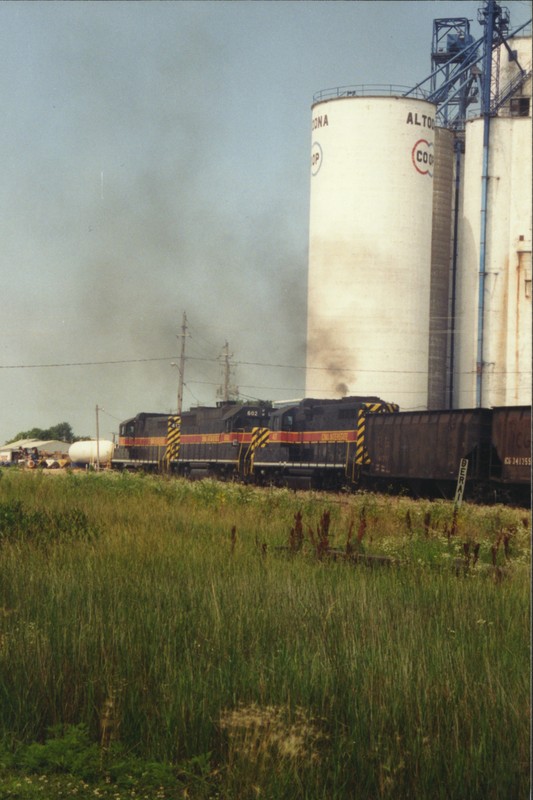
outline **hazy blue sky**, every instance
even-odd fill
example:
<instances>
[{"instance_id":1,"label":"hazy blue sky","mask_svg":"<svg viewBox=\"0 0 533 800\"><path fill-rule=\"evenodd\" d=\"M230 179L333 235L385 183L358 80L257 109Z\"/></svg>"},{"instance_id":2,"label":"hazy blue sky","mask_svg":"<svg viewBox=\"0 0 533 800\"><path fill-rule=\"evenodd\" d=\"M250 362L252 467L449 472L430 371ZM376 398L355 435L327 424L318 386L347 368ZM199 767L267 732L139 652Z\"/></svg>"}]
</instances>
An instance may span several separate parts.
<instances>
[{"instance_id":1,"label":"hazy blue sky","mask_svg":"<svg viewBox=\"0 0 533 800\"><path fill-rule=\"evenodd\" d=\"M199 401L213 403L222 372L217 360L227 339L235 363L234 378L244 395L272 399L302 396L304 382L311 103L315 91L345 84L389 84L411 86L429 74L433 18L459 16L471 18L474 37L482 35L476 20L478 2L378 2L251 2L5 2L0 3L0 30L2 121L0 128L1 180L0 444L21 430L69 421L78 435L95 435L95 404L105 409L100 418L101 434L108 438L122 420L140 411L169 411L176 405L177 370L169 364L179 354L178 334L184 310L190 322L184 408ZM530 18L530 2L506 2L514 26Z\"/></svg>"}]
</instances>

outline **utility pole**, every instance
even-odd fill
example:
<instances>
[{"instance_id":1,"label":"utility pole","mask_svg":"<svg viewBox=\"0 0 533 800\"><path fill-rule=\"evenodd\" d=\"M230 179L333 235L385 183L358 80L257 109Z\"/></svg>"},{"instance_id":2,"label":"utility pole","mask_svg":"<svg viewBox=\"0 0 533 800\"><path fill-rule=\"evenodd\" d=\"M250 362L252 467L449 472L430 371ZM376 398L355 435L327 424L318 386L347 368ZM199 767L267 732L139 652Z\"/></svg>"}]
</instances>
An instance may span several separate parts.
<instances>
[{"instance_id":1,"label":"utility pole","mask_svg":"<svg viewBox=\"0 0 533 800\"><path fill-rule=\"evenodd\" d=\"M217 396L225 403L230 402L230 396L234 397L238 395L238 387L235 385L230 383L231 377L231 359L234 355L229 353L229 343L226 341L219 359L222 363L222 383L217 392Z\"/></svg>"},{"instance_id":2,"label":"utility pole","mask_svg":"<svg viewBox=\"0 0 533 800\"><path fill-rule=\"evenodd\" d=\"M96 471L99 472L100 468L100 463L99 440L99 411L101 410L97 403L96 408Z\"/></svg>"},{"instance_id":3,"label":"utility pole","mask_svg":"<svg viewBox=\"0 0 533 800\"><path fill-rule=\"evenodd\" d=\"M179 374L177 398L177 413L179 417L182 412L184 376L185 358L185 343L187 332L187 321L186 312L183 312L183 317L182 321L181 334L176 335L178 339L181 337L180 359L179 364L172 362L172 366L177 366Z\"/></svg>"},{"instance_id":4,"label":"utility pole","mask_svg":"<svg viewBox=\"0 0 533 800\"><path fill-rule=\"evenodd\" d=\"M228 342L226 340L223 350L223 360L224 358L223 375L222 399L224 402L228 402L229 398L230 363L229 360L230 359Z\"/></svg>"}]
</instances>

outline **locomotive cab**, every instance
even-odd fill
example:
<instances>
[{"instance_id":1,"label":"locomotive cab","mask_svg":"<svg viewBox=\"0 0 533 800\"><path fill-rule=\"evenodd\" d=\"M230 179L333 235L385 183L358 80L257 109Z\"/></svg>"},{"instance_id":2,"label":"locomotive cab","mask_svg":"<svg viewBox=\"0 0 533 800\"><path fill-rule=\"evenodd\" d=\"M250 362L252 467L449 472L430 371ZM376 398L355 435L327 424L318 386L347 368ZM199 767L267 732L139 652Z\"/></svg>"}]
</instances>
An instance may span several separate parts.
<instances>
[{"instance_id":1,"label":"locomotive cab","mask_svg":"<svg viewBox=\"0 0 533 800\"><path fill-rule=\"evenodd\" d=\"M119 427L119 442L114 455L113 462L118 468L140 466L144 469L156 469L165 452L168 421L168 415L159 413L149 413L143 412L121 423Z\"/></svg>"},{"instance_id":2,"label":"locomotive cab","mask_svg":"<svg viewBox=\"0 0 533 800\"><path fill-rule=\"evenodd\" d=\"M246 432L250 431L255 427L267 427L269 422L270 412L265 404L246 404L239 405L227 411L223 418L224 422L224 431L229 433L237 431Z\"/></svg>"},{"instance_id":3,"label":"locomotive cab","mask_svg":"<svg viewBox=\"0 0 533 800\"><path fill-rule=\"evenodd\" d=\"M269 426L272 431L294 431L296 413L298 406L293 405L291 406L277 409L271 413Z\"/></svg>"}]
</instances>

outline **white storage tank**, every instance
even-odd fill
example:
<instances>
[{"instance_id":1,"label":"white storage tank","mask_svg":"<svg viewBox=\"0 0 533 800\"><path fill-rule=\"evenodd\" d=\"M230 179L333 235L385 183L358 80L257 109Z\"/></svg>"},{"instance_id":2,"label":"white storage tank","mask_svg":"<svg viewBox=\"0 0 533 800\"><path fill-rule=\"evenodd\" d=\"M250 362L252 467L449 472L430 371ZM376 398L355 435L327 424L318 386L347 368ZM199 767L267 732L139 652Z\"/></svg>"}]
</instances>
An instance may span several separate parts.
<instances>
[{"instance_id":1,"label":"white storage tank","mask_svg":"<svg viewBox=\"0 0 533 800\"><path fill-rule=\"evenodd\" d=\"M377 395L400 404L403 409L426 409L428 401L428 373L433 181L435 154L434 126L435 106L426 101L398 96L362 96L353 93L323 97L312 106L312 141L308 297L308 340L306 382L306 396Z\"/></svg>"},{"instance_id":2,"label":"white storage tank","mask_svg":"<svg viewBox=\"0 0 533 800\"><path fill-rule=\"evenodd\" d=\"M532 162L531 78L490 122L487 216L483 334L483 362L480 405L484 407L532 404L532 274L531 270ZM457 284L454 392L454 407L474 407L477 403L477 374L479 298L481 181L483 149L483 119L474 119L466 124L465 165L462 192L463 212L459 232L459 269ZM511 41L511 49L518 49L521 65L531 67L531 38ZM507 84L511 67L507 65L505 80ZM501 59L508 59L506 51L502 50ZM516 64L510 61L516 75Z\"/></svg>"},{"instance_id":3,"label":"white storage tank","mask_svg":"<svg viewBox=\"0 0 533 800\"><path fill-rule=\"evenodd\" d=\"M68 454L70 459L73 464L86 465L95 465L98 461L102 465L109 463L113 455L115 446L113 442L108 440L91 440L87 441L81 441L73 443L69 448Z\"/></svg>"}]
</instances>

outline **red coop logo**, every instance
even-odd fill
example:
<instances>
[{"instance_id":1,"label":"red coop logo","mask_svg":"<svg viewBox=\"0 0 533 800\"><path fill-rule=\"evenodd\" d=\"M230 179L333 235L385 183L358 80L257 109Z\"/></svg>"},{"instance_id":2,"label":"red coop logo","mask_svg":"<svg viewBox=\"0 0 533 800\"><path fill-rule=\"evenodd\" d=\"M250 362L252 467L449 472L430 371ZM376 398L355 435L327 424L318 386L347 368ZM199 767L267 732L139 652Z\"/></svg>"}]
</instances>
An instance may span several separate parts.
<instances>
[{"instance_id":1,"label":"red coop logo","mask_svg":"<svg viewBox=\"0 0 533 800\"><path fill-rule=\"evenodd\" d=\"M412 159L414 167L420 174L432 177L433 173L434 156L433 143L428 142L426 139L419 139L415 144L412 150Z\"/></svg>"}]
</instances>

